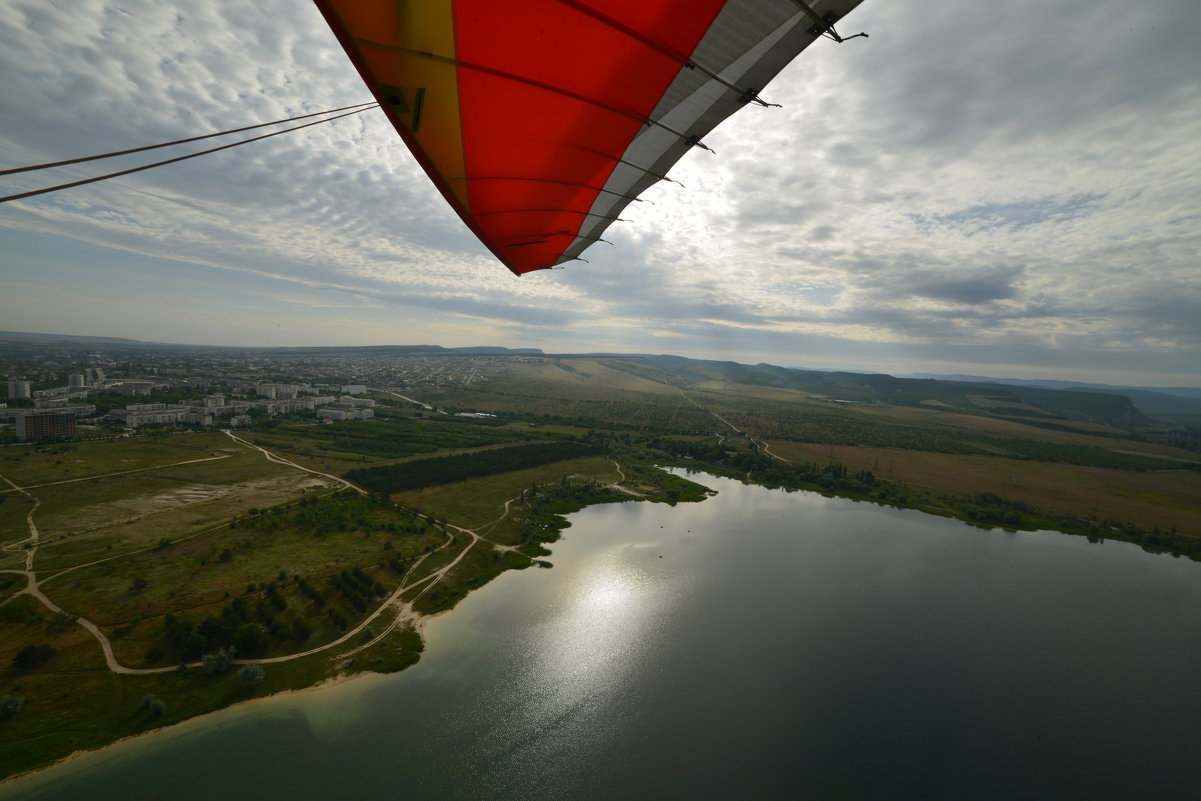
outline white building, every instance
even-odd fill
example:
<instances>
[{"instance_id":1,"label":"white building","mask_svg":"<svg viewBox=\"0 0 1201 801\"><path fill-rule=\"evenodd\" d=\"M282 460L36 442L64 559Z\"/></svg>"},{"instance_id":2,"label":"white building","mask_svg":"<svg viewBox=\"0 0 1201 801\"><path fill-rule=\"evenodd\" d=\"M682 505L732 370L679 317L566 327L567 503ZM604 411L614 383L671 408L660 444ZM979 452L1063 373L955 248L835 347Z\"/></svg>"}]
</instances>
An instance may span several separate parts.
<instances>
[{"instance_id":1,"label":"white building","mask_svg":"<svg viewBox=\"0 0 1201 801\"><path fill-rule=\"evenodd\" d=\"M189 409L179 414L178 421L183 423L196 424L204 426L211 426L213 422L213 416L205 409Z\"/></svg>"},{"instance_id":2,"label":"white building","mask_svg":"<svg viewBox=\"0 0 1201 801\"><path fill-rule=\"evenodd\" d=\"M125 426L129 428L137 428L144 425L174 424L180 422L184 415L194 415L196 411L186 406L179 404L148 403L128 405L125 409L115 409L110 411L107 416L112 419L124 422Z\"/></svg>"},{"instance_id":3,"label":"white building","mask_svg":"<svg viewBox=\"0 0 1201 801\"><path fill-rule=\"evenodd\" d=\"M341 387L342 394L355 395L359 395L364 394L368 391L366 385L345 385Z\"/></svg>"},{"instance_id":4,"label":"white building","mask_svg":"<svg viewBox=\"0 0 1201 801\"><path fill-rule=\"evenodd\" d=\"M7 389L8 398L13 399L27 399L31 397L30 382L18 380L16 381L9 381Z\"/></svg>"},{"instance_id":5,"label":"white building","mask_svg":"<svg viewBox=\"0 0 1201 801\"><path fill-rule=\"evenodd\" d=\"M324 407L316 412L317 416L325 419L338 421L351 420L366 420L374 418L374 411L369 408L360 408L340 403L336 403Z\"/></svg>"},{"instance_id":6,"label":"white building","mask_svg":"<svg viewBox=\"0 0 1201 801\"><path fill-rule=\"evenodd\" d=\"M312 411L315 407L312 398L303 398L305 399L277 400L274 403L276 413L293 413L303 411Z\"/></svg>"},{"instance_id":7,"label":"white building","mask_svg":"<svg viewBox=\"0 0 1201 801\"><path fill-rule=\"evenodd\" d=\"M376 404L376 400L369 398L357 398L347 395L338 399L338 403L363 408L373 408Z\"/></svg>"}]
</instances>

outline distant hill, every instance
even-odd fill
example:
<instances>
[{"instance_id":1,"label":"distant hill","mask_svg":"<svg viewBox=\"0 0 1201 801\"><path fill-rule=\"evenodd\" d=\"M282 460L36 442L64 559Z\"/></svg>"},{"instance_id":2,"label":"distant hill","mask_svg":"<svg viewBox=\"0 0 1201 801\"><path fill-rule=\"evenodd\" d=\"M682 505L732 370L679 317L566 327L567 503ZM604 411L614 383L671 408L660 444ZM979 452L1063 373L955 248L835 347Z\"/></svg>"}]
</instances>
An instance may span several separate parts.
<instances>
[{"instance_id":1,"label":"distant hill","mask_svg":"<svg viewBox=\"0 0 1201 801\"><path fill-rule=\"evenodd\" d=\"M496 346L445 347L437 345L401 345L262 347L246 346L222 346L153 342L127 338L22 332L0 331L0 342L7 340L25 342L66 343L80 345L106 345L136 347L177 348L193 350L207 349L230 350L243 350L285 353L319 352L323 353L342 352L368 352L372 353L393 352L409 355L421 353L443 354L516 355L543 355L543 350L536 348L508 348Z\"/></svg>"},{"instance_id":2,"label":"distant hill","mask_svg":"<svg viewBox=\"0 0 1201 801\"><path fill-rule=\"evenodd\" d=\"M1201 388L1179 387L1136 387L1047 380L1001 379L961 375L915 374L916 377L967 382L987 382L1018 386L1124 395L1132 399L1141 412L1151 415L1167 414L1178 415L1201 414Z\"/></svg>"},{"instance_id":3,"label":"distant hill","mask_svg":"<svg viewBox=\"0 0 1201 801\"><path fill-rule=\"evenodd\" d=\"M1145 427L1152 423L1127 396L1113 393L1054 389L989 382L953 381L924 378L902 378L881 374L795 369L766 364L747 365L729 361L696 360L674 355L620 355L611 357L609 364L648 379L683 386L715 381L800 390L835 401L938 407L970 413L1020 419L1024 423L1057 428L1056 420L1093 423L1128 430Z\"/></svg>"},{"instance_id":4,"label":"distant hill","mask_svg":"<svg viewBox=\"0 0 1201 801\"><path fill-rule=\"evenodd\" d=\"M7 340L37 341L44 342L68 342L80 344L119 344L123 345L140 344L159 344L157 343L146 343L138 340L125 338L56 334L48 334L5 331L0 331L0 341Z\"/></svg>"}]
</instances>

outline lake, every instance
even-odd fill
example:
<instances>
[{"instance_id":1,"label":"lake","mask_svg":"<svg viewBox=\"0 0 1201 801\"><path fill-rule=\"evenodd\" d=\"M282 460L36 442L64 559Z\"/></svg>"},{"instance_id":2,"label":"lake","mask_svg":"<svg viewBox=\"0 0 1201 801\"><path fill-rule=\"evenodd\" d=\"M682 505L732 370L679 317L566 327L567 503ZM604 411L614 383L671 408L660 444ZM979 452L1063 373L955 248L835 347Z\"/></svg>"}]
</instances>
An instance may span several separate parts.
<instances>
[{"instance_id":1,"label":"lake","mask_svg":"<svg viewBox=\"0 0 1201 801\"><path fill-rule=\"evenodd\" d=\"M1201 564L1056 533L986 531L921 513L701 476L719 494L699 504L624 503L585 508L553 549L553 569L506 573L430 624L422 662L402 674L362 678L332 688L266 699L114 747L0 789L2 799L211 799L218 798L613 799L1184 799L1201 797L1194 759L1201 732Z\"/></svg>"}]
</instances>

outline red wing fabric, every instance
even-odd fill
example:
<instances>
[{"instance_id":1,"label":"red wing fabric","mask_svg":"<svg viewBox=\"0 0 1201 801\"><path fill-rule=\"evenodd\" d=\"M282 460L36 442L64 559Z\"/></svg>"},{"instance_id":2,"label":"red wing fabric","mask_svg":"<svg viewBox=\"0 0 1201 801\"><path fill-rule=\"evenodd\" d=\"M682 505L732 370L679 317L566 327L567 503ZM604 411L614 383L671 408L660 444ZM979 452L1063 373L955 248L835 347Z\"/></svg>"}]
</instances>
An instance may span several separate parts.
<instances>
[{"instance_id":1,"label":"red wing fabric","mask_svg":"<svg viewBox=\"0 0 1201 801\"><path fill-rule=\"evenodd\" d=\"M829 20L841 18L861 0L820 0L803 4L785 0L330 0L315 2L402 138L455 211L498 259L517 275L577 259L639 194L666 176L666 171L718 123L756 98L760 89L821 33L810 11Z\"/></svg>"}]
</instances>

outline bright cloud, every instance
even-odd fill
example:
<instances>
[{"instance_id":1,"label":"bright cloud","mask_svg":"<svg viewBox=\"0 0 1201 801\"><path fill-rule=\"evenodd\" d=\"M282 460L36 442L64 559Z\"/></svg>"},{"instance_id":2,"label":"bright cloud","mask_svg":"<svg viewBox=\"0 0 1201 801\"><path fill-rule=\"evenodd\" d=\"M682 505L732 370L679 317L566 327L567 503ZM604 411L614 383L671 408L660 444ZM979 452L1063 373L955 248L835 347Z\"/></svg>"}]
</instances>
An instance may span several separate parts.
<instances>
[{"instance_id":1,"label":"bright cloud","mask_svg":"<svg viewBox=\"0 0 1201 801\"><path fill-rule=\"evenodd\" d=\"M434 343L527 345L554 350L659 350L787 364L889 370L1001 371L1029 376L1074 370L1074 377L1201 384L1201 286L1196 255L1201 249L1201 82L1193 33L1201 27L1201 6L1191 0L1161 0L1135 20L1118 0L922 5L913 0L867 0L844 24L872 38L814 44L763 93L783 109L746 108L706 139L716 154L695 150L659 185L578 264L517 279L495 261L445 205L377 110L107 183L0 206L1 328L234 344ZM370 96L313 6L282 0L202 3L11 0L0 6L1 164L26 164L162 141L369 100ZM3 194L142 163L131 158L0 178Z\"/></svg>"}]
</instances>

